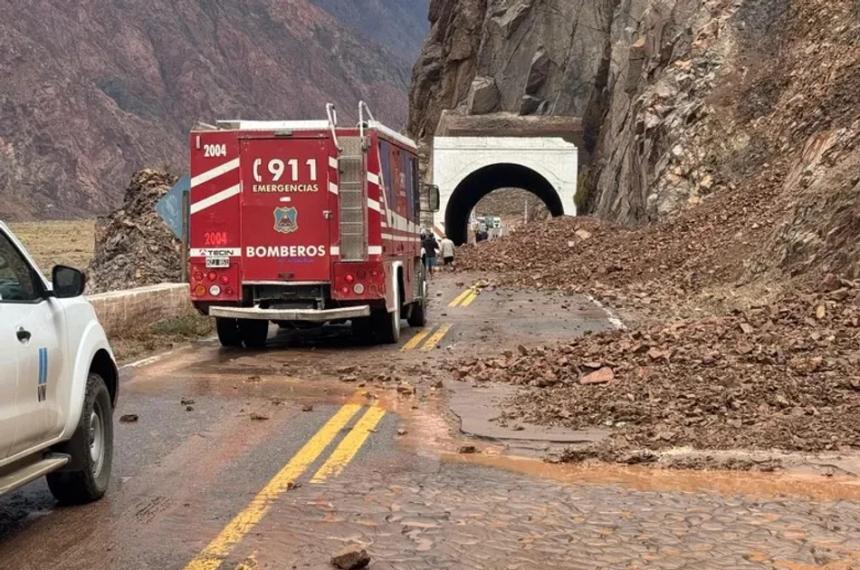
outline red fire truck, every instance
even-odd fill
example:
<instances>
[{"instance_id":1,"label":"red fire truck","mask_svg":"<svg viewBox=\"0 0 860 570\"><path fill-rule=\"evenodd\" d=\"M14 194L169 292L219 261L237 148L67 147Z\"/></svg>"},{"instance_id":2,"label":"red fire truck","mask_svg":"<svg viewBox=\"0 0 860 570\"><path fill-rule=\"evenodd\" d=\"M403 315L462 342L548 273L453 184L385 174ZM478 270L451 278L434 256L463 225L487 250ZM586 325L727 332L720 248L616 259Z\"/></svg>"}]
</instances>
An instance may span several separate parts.
<instances>
[{"instance_id":1,"label":"red fire truck","mask_svg":"<svg viewBox=\"0 0 860 570\"><path fill-rule=\"evenodd\" d=\"M328 104L326 121L226 121L195 127L190 136L191 187L189 203L188 272L193 303L200 312L215 317L219 339L224 346L262 347L266 344L270 321L285 327L350 322L356 335L391 344L399 340L402 317L418 328L426 323L427 287L420 246L420 193L416 143L374 120L367 106L361 102L357 127L338 128L335 108ZM437 194L430 197L431 207L439 203Z\"/></svg>"}]
</instances>

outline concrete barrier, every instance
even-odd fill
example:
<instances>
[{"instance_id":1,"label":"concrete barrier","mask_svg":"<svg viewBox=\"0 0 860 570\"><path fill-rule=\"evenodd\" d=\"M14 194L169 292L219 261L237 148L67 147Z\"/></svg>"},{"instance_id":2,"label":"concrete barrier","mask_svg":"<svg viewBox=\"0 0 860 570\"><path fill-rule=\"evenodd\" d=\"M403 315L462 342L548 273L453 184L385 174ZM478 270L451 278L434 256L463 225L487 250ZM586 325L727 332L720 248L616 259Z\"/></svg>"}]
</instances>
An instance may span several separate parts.
<instances>
[{"instance_id":1,"label":"concrete barrier","mask_svg":"<svg viewBox=\"0 0 860 570\"><path fill-rule=\"evenodd\" d=\"M168 283L128 290L116 291L88 296L88 300L92 303L101 323L109 335L148 326L162 320L189 314L193 309L190 300L189 285L178 283Z\"/></svg>"}]
</instances>

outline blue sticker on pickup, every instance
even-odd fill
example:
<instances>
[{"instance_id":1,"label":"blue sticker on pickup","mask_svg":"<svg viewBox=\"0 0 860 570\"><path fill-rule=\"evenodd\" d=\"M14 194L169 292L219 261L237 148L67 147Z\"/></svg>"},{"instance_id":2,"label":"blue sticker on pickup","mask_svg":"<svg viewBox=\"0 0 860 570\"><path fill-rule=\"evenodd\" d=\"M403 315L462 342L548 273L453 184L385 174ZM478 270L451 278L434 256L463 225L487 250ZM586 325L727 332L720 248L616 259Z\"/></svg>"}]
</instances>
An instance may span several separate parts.
<instances>
[{"instance_id":1,"label":"blue sticker on pickup","mask_svg":"<svg viewBox=\"0 0 860 570\"><path fill-rule=\"evenodd\" d=\"M38 348L39 364L39 371L37 393L38 401L41 402L46 400L46 396L48 375L48 352L47 348Z\"/></svg>"}]
</instances>

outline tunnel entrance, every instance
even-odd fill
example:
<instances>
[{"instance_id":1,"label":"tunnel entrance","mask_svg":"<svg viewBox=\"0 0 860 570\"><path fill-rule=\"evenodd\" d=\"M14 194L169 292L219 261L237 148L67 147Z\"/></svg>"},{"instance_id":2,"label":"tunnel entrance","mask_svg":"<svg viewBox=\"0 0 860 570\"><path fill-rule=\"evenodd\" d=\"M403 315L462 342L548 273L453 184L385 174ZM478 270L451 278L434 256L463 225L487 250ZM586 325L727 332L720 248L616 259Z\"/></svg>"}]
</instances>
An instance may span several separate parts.
<instances>
[{"instance_id":1,"label":"tunnel entrance","mask_svg":"<svg viewBox=\"0 0 860 570\"><path fill-rule=\"evenodd\" d=\"M545 204L551 215L555 217L564 215L564 208L560 197L553 186L542 176L530 168L517 164L501 163L483 167L470 174L457 185L450 198L444 213L446 233L455 244L462 245L468 241L468 226L470 213L485 196L496 190L510 188L523 189L535 195Z\"/></svg>"}]
</instances>

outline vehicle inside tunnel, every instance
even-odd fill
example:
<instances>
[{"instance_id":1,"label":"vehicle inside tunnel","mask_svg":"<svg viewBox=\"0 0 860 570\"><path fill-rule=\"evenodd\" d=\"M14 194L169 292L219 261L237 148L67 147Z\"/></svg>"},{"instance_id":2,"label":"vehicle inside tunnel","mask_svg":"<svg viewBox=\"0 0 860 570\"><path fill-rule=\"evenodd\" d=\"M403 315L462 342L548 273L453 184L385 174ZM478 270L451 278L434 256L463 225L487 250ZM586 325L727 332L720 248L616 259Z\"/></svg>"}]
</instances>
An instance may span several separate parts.
<instances>
[{"instance_id":1,"label":"vehicle inside tunnel","mask_svg":"<svg viewBox=\"0 0 860 570\"><path fill-rule=\"evenodd\" d=\"M516 188L528 191L538 197L546 206L552 216L556 217L565 214L561 199L553 186L542 176L532 169L518 164L500 163L481 168L472 173L459 183L452 194L444 214L446 233L455 244L462 245L468 241L468 226L470 214L482 199L493 191L506 188Z\"/></svg>"}]
</instances>

